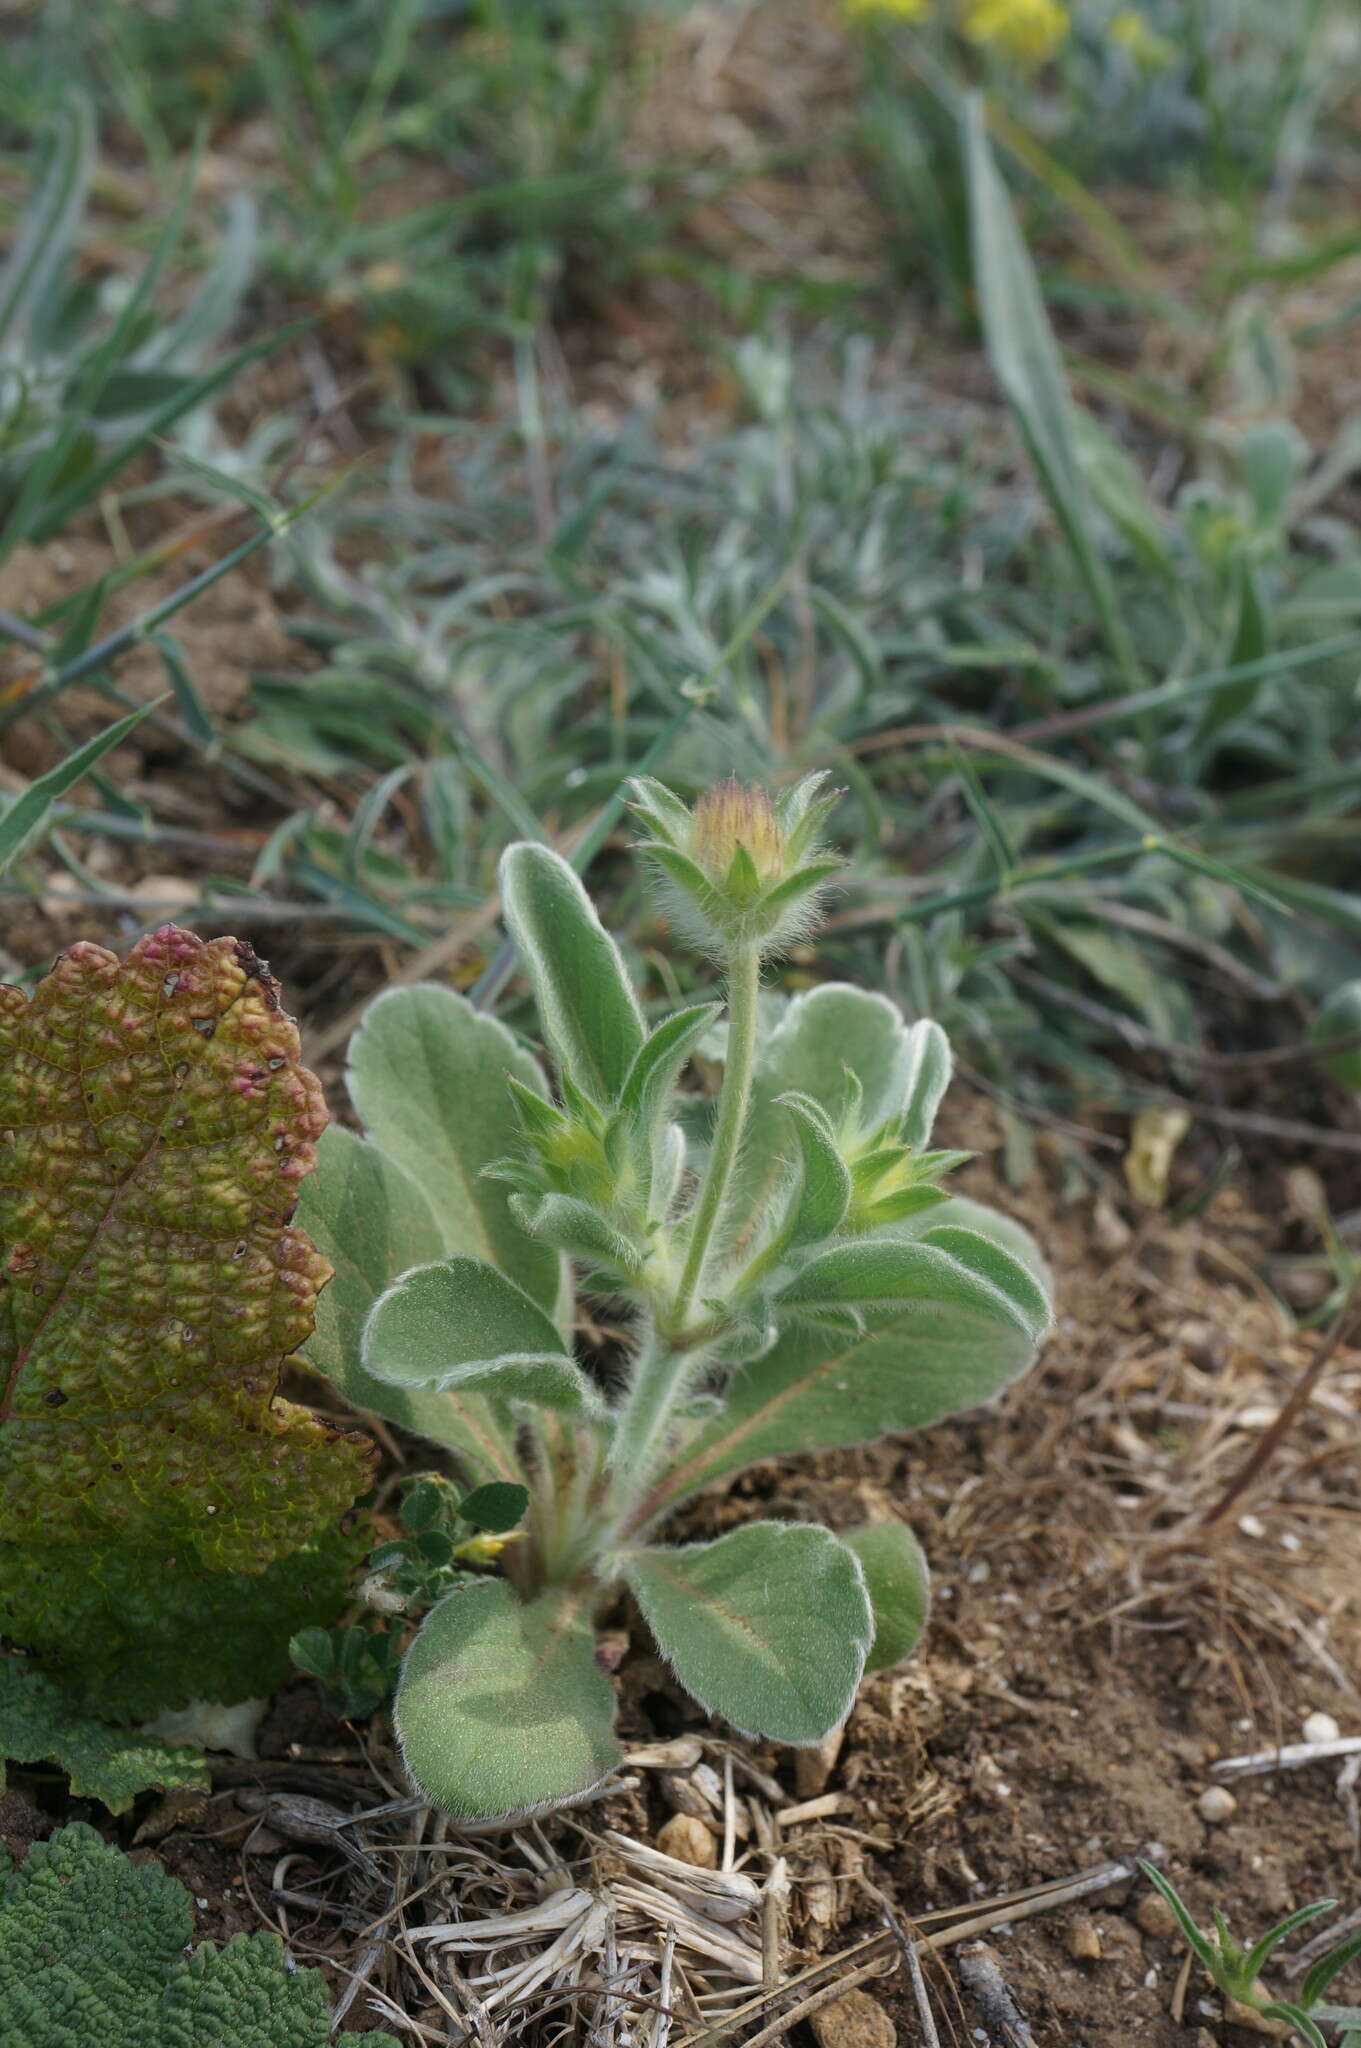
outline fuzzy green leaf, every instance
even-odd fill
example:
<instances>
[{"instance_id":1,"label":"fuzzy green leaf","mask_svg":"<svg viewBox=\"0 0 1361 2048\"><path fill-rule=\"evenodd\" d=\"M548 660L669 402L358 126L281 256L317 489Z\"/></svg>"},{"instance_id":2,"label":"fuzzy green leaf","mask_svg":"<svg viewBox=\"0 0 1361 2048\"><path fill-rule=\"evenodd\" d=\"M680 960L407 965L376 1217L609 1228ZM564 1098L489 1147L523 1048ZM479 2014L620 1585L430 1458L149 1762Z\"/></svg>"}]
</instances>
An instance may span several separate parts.
<instances>
[{"instance_id":1,"label":"fuzzy green leaf","mask_svg":"<svg viewBox=\"0 0 1361 2048\"><path fill-rule=\"evenodd\" d=\"M344 1513L369 1481L369 1446L276 1399L281 1361L310 1335L315 1298L330 1269L289 1219L326 1115L317 1081L298 1064L298 1038L267 972L246 945L165 928L140 941L124 963L94 945L73 946L31 996L0 989L0 1225L6 1285L0 1295L0 1543L67 1547L73 1590L79 1590L88 1545L154 1545L217 1570L260 1571Z\"/></svg>"},{"instance_id":2,"label":"fuzzy green leaf","mask_svg":"<svg viewBox=\"0 0 1361 2048\"><path fill-rule=\"evenodd\" d=\"M577 1596L560 1591L523 1605L503 1581L493 1580L450 1593L428 1616L405 1659L394 1711L406 1769L431 1802L463 1819L491 1818L568 1803L590 1790L618 1764L621 1754L613 1733L613 1687L596 1659L589 1607Z\"/></svg>"},{"instance_id":3,"label":"fuzzy green leaf","mask_svg":"<svg viewBox=\"0 0 1361 2048\"><path fill-rule=\"evenodd\" d=\"M82 1823L73 1823L31 1848L23 1865L0 1880L0 2042L11 2048L208 2048L327 2048L332 2028L324 1980L316 1970L294 1968L275 1935L238 1935L220 1951L207 1942L186 1958L193 1925L185 1887L157 1865L136 1865ZM397 2048L391 2036L369 2033L344 2037L357 2048Z\"/></svg>"},{"instance_id":4,"label":"fuzzy green leaf","mask_svg":"<svg viewBox=\"0 0 1361 2048\"><path fill-rule=\"evenodd\" d=\"M125 1811L141 1792L153 1788L209 1787L211 1778L202 1756L192 1749L175 1748L155 1736L113 1727L94 1718L72 1694L21 1658L0 1658L0 1785L4 1784L4 1763L52 1762L68 1774L73 1797L96 1799L115 1814Z\"/></svg>"},{"instance_id":5,"label":"fuzzy green leaf","mask_svg":"<svg viewBox=\"0 0 1361 2048\"><path fill-rule=\"evenodd\" d=\"M1006 1253L979 1232L957 1231L952 1248L933 1245L930 1229L921 1240L876 1239L822 1254L801 1274L802 1312L826 1304L839 1311L855 1307L865 1327L839 1337L809 1322L788 1327L765 1355L733 1372L721 1415L692 1441L646 1505L649 1518L715 1479L762 1459L852 1445L915 1429L988 1400L1028 1365L1034 1350L1039 1288L1033 1272L1016 1259L1006 1267L1007 1287L997 1284ZM917 1255L891 1263L880 1255L895 1251ZM847 1255L873 1252L872 1266Z\"/></svg>"},{"instance_id":6,"label":"fuzzy green leaf","mask_svg":"<svg viewBox=\"0 0 1361 2048\"><path fill-rule=\"evenodd\" d=\"M902 1108L912 1070L907 1031L899 1012L888 999L847 984L829 983L792 999L765 1038L758 1059L746 1139L731 1186L728 1209L734 1241L742 1245L752 1218L765 1213L768 1201L799 1155L793 1127L778 1099L793 1091L810 1098L835 1121L846 1100L849 1072L863 1092L862 1119L870 1129Z\"/></svg>"},{"instance_id":7,"label":"fuzzy green leaf","mask_svg":"<svg viewBox=\"0 0 1361 2048\"><path fill-rule=\"evenodd\" d=\"M849 1712L875 1630L862 1573L854 1555L826 1529L801 1524L753 1523L709 1543L638 1551L625 1559L624 1574L661 1649L682 1684L710 1712L717 1713L743 1731L794 1745L821 1741Z\"/></svg>"},{"instance_id":8,"label":"fuzzy green leaf","mask_svg":"<svg viewBox=\"0 0 1361 2048\"><path fill-rule=\"evenodd\" d=\"M317 1169L305 1184L297 1218L334 1269L334 1279L318 1300L315 1331L306 1348L307 1359L356 1407L372 1411L453 1450L466 1477L474 1483L513 1477L517 1469L512 1437L483 1395L392 1385L369 1374L359 1360L363 1327L374 1302L405 1270L437 1259L447 1247L427 1199L410 1175L374 1145L335 1125L325 1131L317 1148Z\"/></svg>"},{"instance_id":9,"label":"fuzzy green leaf","mask_svg":"<svg viewBox=\"0 0 1361 2048\"><path fill-rule=\"evenodd\" d=\"M929 1142L940 1102L949 1085L952 1069L952 1056L948 1040L940 1026L930 1019L920 1019L906 1033L908 1068L902 1134L903 1142L920 1152Z\"/></svg>"},{"instance_id":10,"label":"fuzzy green leaf","mask_svg":"<svg viewBox=\"0 0 1361 2048\"><path fill-rule=\"evenodd\" d=\"M835 1247L814 1258L785 1290L778 1303L782 1310L851 1304L868 1310L920 1301L934 1301L1006 1316L1034 1342L1048 1325L1050 1308L1046 1294L1026 1267L991 1239L959 1227L938 1226L927 1229L915 1243L873 1240Z\"/></svg>"},{"instance_id":11,"label":"fuzzy green leaf","mask_svg":"<svg viewBox=\"0 0 1361 2048\"><path fill-rule=\"evenodd\" d=\"M598 1404L591 1387L562 1346L555 1326L536 1304L494 1267L475 1259L457 1258L422 1266L403 1276L376 1302L365 1326L361 1352L364 1369L375 1378L404 1388L471 1389L497 1400L520 1399L568 1409L594 1409Z\"/></svg>"},{"instance_id":12,"label":"fuzzy green leaf","mask_svg":"<svg viewBox=\"0 0 1361 2048\"><path fill-rule=\"evenodd\" d=\"M501 891L506 920L535 992L545 1035L563 1069L595 1103L606 1108L616 1101L647 1033L618 948L600 923L590 899L572 868L549 848L525 842L509 847L501 861Z\"/></svg>"},{"instance_id":13,"label":"fuzzy green leaf","mask_svg":"<svg viewBox=\"0 0 1361 2048\"><path fill-rule=\"evenodd\" d=\"M674 1013L652 1031L635 1056L619 1096L619 1107L642 1133L651 1133L667 1112L673 1088L685 1064L722 1011L721 1004L700 1004Z\"/></svg>"},{"instance_id":14,"label":"fuzzy green leaf","mask_svg":"<svg viewBox=\"0 0 1361 2048\"><path fill-rule=\"evenodd\" d=\"M832 1236L844 1221L851 1198L851 1178L827 1115L810 1097L790 1091L777 1099L792 1116L801 1155L802 1178L787 1240L790 1248L817 1243Z\"/></svg>"},{"instance_id":15,"label":"fuzzy green leaf","mask_svg":"<svg viewBox=\"0 0 1361 2048\"><path fill-rule=\"evenodd\" d=\"M552 1193L540 1196L521 1194L512 1196L512 1207L528 1232L573 1257L625 1278L631 1278L642 1264L637 1249L589 1203L570 1196Z\"/></svg>"},{"instance_id":16,"label":"fuzzy green leaf","mask_svg":"<svg viewBox=\"0 0 1361 2048\"><path fill-rule=\"evenodd\" d=\"M418 1184L442 1234L444 1253L481 1258L497 1266L545 1308L556 1314L565 1286L563 1261L550 1247L527 1239L509 1210L507 1188L486 1176L486 1169L520 1148L520 1130L507 1083L512 1078L542 1097L547 1091L539 1065L495 1019L479 1014L463 997L441 987L422 985L385 992L370 1005L348 1051L347 1081L350 1096L372 1142Z\"/></svg>"},{"instance_id":17,"label":"fuzzy green leaf","mask_svg":"<svg viewBox=\"0 0 1361 2048\"><path fill-rule=\"evenodd\" d=\"M930 1604L930 1577L925 1558L912 1531L903 1523L887 1520L840 1533L840 1539L859 1558L874 1618L874 1639L864 1667L868 1673L901 1664L917 1644L925 1626Z\"/></svg>"}]
</instances>

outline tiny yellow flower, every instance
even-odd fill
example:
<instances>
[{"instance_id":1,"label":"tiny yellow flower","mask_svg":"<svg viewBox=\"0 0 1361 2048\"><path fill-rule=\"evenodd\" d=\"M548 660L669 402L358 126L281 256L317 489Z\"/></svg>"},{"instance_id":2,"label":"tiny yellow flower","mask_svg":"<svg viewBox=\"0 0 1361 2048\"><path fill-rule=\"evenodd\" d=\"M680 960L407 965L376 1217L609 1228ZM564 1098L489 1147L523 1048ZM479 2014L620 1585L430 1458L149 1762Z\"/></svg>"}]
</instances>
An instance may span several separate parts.
<instances>
[{"instance_id":1,"label":"tiny yellow flower","mask_svg":"<svg viewBox=\"0 0 1361 2048\"><path fill-rule=\"evenodd\" d=\"M1164 68L1172 61L1176 53L1174 45L1154 29L1137 9L1128 8L1116 13L1109 25L1109 34L1112 41L1128 55L1141 70L1150 72Z\"/></svg>"},{"instance_id":2,"label":"tiny yellow flower","mask_svg":"<svg viewBox=\"0 0 1361 2048\"><path fill-rule=\"evenodd\" d=\"M1051 57L1067 36L1070 26L1069 12L1061 0L964 0L963 33L974 44L996 47L1000 52L1026 62L1041 63Z\"/></svg>"},{"instance_id":3,"label":"tiny yellow flower","mask_svg":"<svg viewBox=\"0 0 1361 2048\"><path fill-rule=\"evenodd\" d=\"M877 17L913 22L923 21L930 12L932 0L844 0L845 13L851 20L864 20Z\"/></svg>"}]
</instances>

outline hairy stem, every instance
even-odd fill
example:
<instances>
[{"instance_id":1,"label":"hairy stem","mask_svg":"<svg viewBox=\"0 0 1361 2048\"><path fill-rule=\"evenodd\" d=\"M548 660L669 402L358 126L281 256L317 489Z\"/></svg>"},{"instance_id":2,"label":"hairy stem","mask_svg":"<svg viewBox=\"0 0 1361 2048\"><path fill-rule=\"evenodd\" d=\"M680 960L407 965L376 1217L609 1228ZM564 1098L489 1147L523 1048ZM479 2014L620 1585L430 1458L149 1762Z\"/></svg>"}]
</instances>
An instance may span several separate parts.
<instances>
[{"instance_id":1,"label":"hairy stem","mask_svg":"<svg viewBox=\"0 0 1361 2048\"><path fill-rule=\"evenodd\" d=\"M607 1510L607 1526L616 1533L629 1521L655 1472L675 1410L694 1380L704 1358L699 1333L685 1330L687 1312L701 1282L742 1141L750 1100L756 1051L760 965L759 949L753 946L735 952L728 967L729 1033L723 1085L707 1170L692 1215L685 1267L672 1300L657 1303L634 1361L629 1392L617 1416L610 1461L614 1473Z\"/></svg>"},{"instance_id":2,"label":"hairy stem","mask_svg":"<svg viewBox=\"0 0 1361 2048\"><path fill-rule=\"evenodd\" d=\"M681 1330L702 1275L742 1141L750 1100L757 1039L760 957L755 945L735 951L729 966L728 1000L729 1006L728 1039L723 1084L713 1142L705 1178L693 1213L687 1259L668 1320L671 1329Z\"/></svg>"}]
</instances>

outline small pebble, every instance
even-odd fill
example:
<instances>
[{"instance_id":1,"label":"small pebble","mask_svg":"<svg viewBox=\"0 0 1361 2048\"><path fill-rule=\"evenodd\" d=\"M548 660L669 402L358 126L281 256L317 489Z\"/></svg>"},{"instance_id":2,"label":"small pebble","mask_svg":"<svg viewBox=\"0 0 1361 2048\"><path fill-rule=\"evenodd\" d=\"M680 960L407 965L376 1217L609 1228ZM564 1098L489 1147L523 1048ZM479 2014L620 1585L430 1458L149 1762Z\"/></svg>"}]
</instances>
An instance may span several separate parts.
<instances>
[{"instance_id":1,"label":"small pebble","mask_svg":"<svg viewBox=\"0 0 1361 2048\"><path fill-rule=\"evenodd\" d=\"M1231 1819L1237 1811L1237 1799L1223 1786L1211 1786L1202 1793L1197 1801L1197 1809L1202 1819L1209 1825L1222 1825Z\"/></svg>"},{"instance_id":2,"label":"small pebble","mask_svg":"<svg viewBox=\"0 0 1361 2048\"><path fill-rule=\"evenodd\" d=\"M1065 1939L1068 1952L1074 1961L1085 1962L1101 1961L1103 1951L1099 1932L1094 1922L1088 1916L1078 1916L1069 1924Z\"/></svg>"},{"instance_id":3,"label":"small pebble","mask_svg":"<svg viewBox=\"0 0 1361 2048\"><path fill-rule=\"evenodd\" d=\"M1310 1743L1327 1743L1339 1740L1341 1731L1337 1720L1332 1716L1324 1712L1313 1712L1305 1720L1303 1726L1303 1739Z\"/></svg>"},{"instance_id":4,"label":"small pebble","mask_svg":"<svg viewBox=\"0 0 1361 2048\"><path fill-rule=\"evenodd\" d=\"M700 1819L683 1812L677 1812L657 1831L656 1846L663 1853L696 1868L715 1869L717 1862L717 1851L713 1833Z\"/></svg>"},{"instance_id":5,"label":"small pebble","mask_svg":"<svg viewBox=\"0 0 1361 2048\"><path fill-rule=\"evenodd\" d=\"M1117 1254L1125 1249L1132 1241L1132 1232L1109 1197L1103 1194L1097 1197L1092 1210L1092 1235L1099 1250L1111 1254Z\"/></svg>"},{"instance_id":6,"label":"small pebble","mask_svg":"<svg viewBox=\"0 0 1361 2048\"><path fill-rule=\"evenodd\" d=\"M1163 1940L1174 1937L1178 1928L1176 1917L1167 1901L1160 1894L1152 1893L1140 1900L1134 1915L1135 1922L1140 1931L1151 1938Z\"/></svg>"}]
</instances>

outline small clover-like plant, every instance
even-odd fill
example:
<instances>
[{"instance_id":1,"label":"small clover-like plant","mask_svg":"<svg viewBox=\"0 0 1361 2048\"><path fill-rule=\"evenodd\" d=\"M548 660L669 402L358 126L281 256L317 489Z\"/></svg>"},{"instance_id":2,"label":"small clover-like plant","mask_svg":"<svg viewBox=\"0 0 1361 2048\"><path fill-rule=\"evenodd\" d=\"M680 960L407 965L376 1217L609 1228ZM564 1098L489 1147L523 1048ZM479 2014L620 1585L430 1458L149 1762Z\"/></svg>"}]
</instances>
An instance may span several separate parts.
<instances>
[{"instance_id":1,"label":"small clover-like plant","mask_svg":"<svg viewBox=\"0 0 1361 2048\"><path fill-rule=\"evenodd\" d=\"M457 1490L439 1476L428 1476L415 1481L405 1493L399 1515L406 1535L381 1542L368 1556L368 1574L358 1590L361 1603L386 1617L419 1617L456 1588L470 1583L476 1570L490 1566L513 1538L529 1504L526 1486L495 1480L460 1498ZM324 1702L343 1719L365 1719L387 1703L399 1670L405 1631L402 1619L390 1619L375 1629L357 1625L302 1629L291 1639L290 1653L297 1668L320 1681Z\"/></svg>"},{"instance_id":2,"label":"small clover-like plant","mask_svg":"<svg viewBox=\"0 0 1361 2048\"><path fill-rule=\"evenodd\" d=\"M1294 1999L1277 1999L1261 1985L1262 1973L1283 1941L1303 1927L1336 1909L1338 1901L1327 1898L1313 1901L1282 1920L1245 1951L1233 1938L1222 1910L1212 1908L1215 1933L1213 1941L1199 1927L1170 1881L1149 1862L1141 1862L1139 1867L1171 1909L1191 1949L1224 1997L1268 2019L1284 2021L1313 2048L1328 2048L1321 2026L1341 2035L1343 2048L1361 2048L1361 2009L1326 2006L1323 1998L1341 1972L1361 1955L1361 1929L1346 1934L1308 1970Z\"/></svg>"},{"instance_id":3,"label":"small clover-like plant","mask_svg":"<svg viewBox=\"0 0 1361 2048\"><path fill-rule=\"evenodd\" d=\"M508 1029L443 987L411 987L378 997L349 1049L348 1086L367 1134L328 1130L299 1214L335 1271L307 1355L352 1400L447 1446L473 1486L524 1484L530 1506L504 1575L454 1587L426 1616L403 1662L394 1711L408 1770L430 1799L461 1816L489 1817L580 1798L618 1762L611 1684L596 1655L595 1622L622 1589L631 1594L678 1679L703 1707L745 1731L790 1744L816 1743L845 1718L864 1670L895 1663L911 1649L925 1620L929 1580L915 1539L896 1519L840 1535L808 1522L760 1520L710 1541L671 1546L658 1539L668 1515L704 1487L757 1461L875 1441L985 1402L1027 1366L1051 1313L1043 1269L1023 1230L938 1185L963 1155L930 1150L931 1127L951 1070L948 1043L930 1020L909 1026L883 996L833 983L784 1003L761 991L762 963L807 930L839 862L819 844L833 802L814 776L778 797L727 783L690 807L652 780L633 786L645 856L666 892L678 928L718 964L727 998L646 1018L621 956L572 868L542 844L513 845L501 863L504 912L536 1001L552 1079ZM577 1290L609 1297L629 1330L625 1358L595 1369L574 1352ZM678 1084L698 1051L724 1072L716 1103Z\"/></svg>"}]
</instances>

